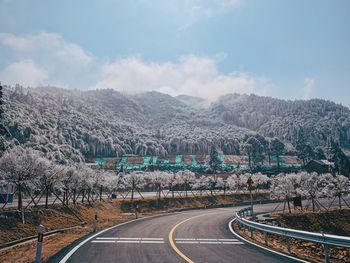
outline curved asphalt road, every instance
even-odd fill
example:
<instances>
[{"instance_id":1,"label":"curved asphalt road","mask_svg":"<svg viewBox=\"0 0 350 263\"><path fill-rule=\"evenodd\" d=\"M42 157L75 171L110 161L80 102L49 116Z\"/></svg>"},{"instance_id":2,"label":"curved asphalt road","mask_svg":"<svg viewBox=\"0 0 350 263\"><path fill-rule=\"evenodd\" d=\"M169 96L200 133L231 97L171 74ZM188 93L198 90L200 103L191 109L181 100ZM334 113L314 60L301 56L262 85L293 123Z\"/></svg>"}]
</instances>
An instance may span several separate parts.
<instances>
[{"instance_id":1,"label":"curved asphalt road","mask_svg":"<svg viewBox=\"0 0 350 263\"><path fill-rule=\"evenodd\" d=\"M271 263L280 262L293 262L293 260L280 256L271 253L236 239L229 229L228 224L233 217L234 213L238 208L217 208L219 209L198 210L179 213L175 213L142 219L118 226L94 237L84 244L69 257L66 262L97 262L101 263L106 262L135 262L139 263L146 262L219 262L267 262ZM254 207L256 211L270 211L277 205L269 204Z\"/></svg>"}]
</instances>

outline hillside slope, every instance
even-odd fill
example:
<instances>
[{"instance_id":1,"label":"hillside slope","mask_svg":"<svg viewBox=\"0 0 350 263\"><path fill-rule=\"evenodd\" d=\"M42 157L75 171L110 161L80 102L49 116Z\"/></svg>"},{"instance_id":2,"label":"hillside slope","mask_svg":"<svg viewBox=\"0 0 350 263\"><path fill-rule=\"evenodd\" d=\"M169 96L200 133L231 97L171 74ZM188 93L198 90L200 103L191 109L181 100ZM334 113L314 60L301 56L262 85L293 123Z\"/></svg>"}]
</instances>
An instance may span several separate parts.
<instances>
[{"instance_id":1,"label":"hillside slope","mask_svg":"<svg viewBox=\"0 0 350 263\"><path fill-rule=\"evenodd\" d=\"M204 102L201 100L184 96L172 97L155 91L137 95L125 95L113 90L75 91L49 87L36 88L6 87L4 91L5 97L5 124L10 134L7 138L9 144L22 144L45 152L50 158L64 162L68 160L76 162L88 157L109 156L118 156L126 154L151 155L165 156L171 154L209 154L211 144L221 149L224 154L239 154L248 138L253 136L260 140L269 140L273 137L278 137L288 145L287 150L294 151L288 143L295 144L298 139L303 138L313 146L325 146L330 138L336 141L344 148L350 148L350 109L328 101L319 100L301 101L286 101L252 95L227 95L203 109L196 104L192 105L188 101Z\"/></svg>"}]
</instances>

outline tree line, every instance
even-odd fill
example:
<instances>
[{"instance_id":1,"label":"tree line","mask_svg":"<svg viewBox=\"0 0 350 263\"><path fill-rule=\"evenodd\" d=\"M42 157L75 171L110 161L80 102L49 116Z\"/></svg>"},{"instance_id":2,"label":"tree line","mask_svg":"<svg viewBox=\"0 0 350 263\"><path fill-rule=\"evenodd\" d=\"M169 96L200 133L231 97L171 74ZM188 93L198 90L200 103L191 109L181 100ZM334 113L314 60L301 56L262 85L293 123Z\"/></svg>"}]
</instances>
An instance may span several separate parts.
<instances>
[{"instance_id":1,"label":"tree line","mask_svg":"<svg viewBox=\"0 0 350 263\"><path fill-rule=\"evenodd\" d=\"M137 191L142 198L142 193L146 191L155 191L159 200L163 197L173 197L177 196L186 197L190 194L195 195L235 192L247 192L247 178L252 177L254 184L254 192L265 191L270 192L272 198L285 201L290 209L289 203L293 197L301 196L310 200L314 209L322 205L316 200L321 197L338 198L339 206L345 201L343 195L349 192L349 178L342 175L308 173L302 172L269 176L259 173L252 174L241 171L235 171L228 177L196 175L190 171L186 170L175 173L163 171L144 172L136 171L129 173L118 173L110 171L92 169L83 164L71 165L57 164L43 157L40 152L18 146L4 153L0 160L0 185L14 184L15 188L14 193L17 197L17 209L22 212L28 206L38 206L40 200L45 200L44 204L47 209L49 205L49 197L53 197L58 202L67 207L78 202L90 204L97 201L108 200L115 198L119 195L123 198L133 198ZM22 206L24 197L30 200L26 207Z\"/></svg>"}]
</instances>

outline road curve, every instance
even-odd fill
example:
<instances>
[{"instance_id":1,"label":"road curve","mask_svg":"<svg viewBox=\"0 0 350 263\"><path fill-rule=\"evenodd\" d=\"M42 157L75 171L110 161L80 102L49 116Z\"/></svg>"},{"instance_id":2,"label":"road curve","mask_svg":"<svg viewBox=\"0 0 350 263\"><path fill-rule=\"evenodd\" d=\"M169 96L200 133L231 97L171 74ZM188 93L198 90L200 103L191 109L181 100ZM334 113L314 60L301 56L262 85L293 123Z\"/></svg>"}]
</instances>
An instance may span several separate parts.
<instances>
[{"instance_id":1,"label":"road curve","mask_svg":"<svg viewBox=\"0 0 350 263\"><path fill-rule=\"evenodd\" d=\"M118 226L102 233L92 238L81 246L65 260L61 260L61 263L66 262L124 262L133 262L137 263L146 262L196 262L200 263L215 262L267 262L271 263L280 262L295 262L292 260L266 251L236 239L236 238L230 231L228 225L229 221L234 217L234 211L239 208L219 208L217 209L200 210L167 214L135 221ZM275 205L269 204L257 206L255 210L264 211L272 210Z\"/></svg>"}]
</instances>

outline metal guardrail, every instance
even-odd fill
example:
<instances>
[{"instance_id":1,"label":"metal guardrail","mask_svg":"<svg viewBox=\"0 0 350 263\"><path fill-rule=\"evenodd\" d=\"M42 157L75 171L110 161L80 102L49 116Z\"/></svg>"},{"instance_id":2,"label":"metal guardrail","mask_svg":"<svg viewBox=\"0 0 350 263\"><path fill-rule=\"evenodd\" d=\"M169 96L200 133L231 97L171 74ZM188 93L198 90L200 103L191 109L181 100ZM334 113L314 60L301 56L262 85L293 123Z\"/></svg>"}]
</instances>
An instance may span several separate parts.
<instances>
[{"instance_id":1,"label":"metal guardrail","mask_svg":"<svg viewBox=\"0 0 350 263\"><path fill-rule=\"evenodd\" d=\"M245 215L253 215L252 207L250 207L239 210L236 214L236 219L238 223L249 228L251 232L251 237L253 237L253 230L258 230L263 232L265 237L265 243L267 246L267 234L272 234L282 236L286 239L288 251L290 252L290 238L309 241L321 244L324 246L325 262L330 262L329 255L329 246L334 246L341 247L350 248L350 237L319 233L317 233L286 228L259 223L244 218Z\"/></svg>"}]
</instances>

